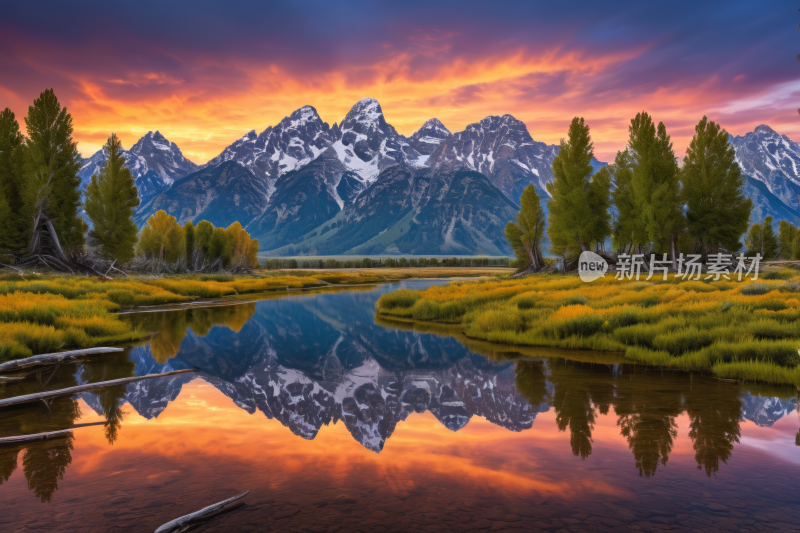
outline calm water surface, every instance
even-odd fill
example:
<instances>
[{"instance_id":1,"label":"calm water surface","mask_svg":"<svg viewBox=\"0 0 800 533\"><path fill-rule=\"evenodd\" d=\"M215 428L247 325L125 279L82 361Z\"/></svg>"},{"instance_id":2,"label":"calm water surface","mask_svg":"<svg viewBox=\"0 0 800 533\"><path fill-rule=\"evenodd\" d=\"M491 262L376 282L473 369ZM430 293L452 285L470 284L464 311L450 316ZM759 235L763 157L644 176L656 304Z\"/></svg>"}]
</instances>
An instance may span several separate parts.
<instances>
[{"instance_id":1,"label":"calm water surface","mask_svg":"<svg viewBox=\"0 0 800 533\"><path fill-rule=\"evenodd\" d=\"M121 355L104 356L27 377L24 382L0 385L0 397L184 368L201 368L202 372L155 379L41 403L0 410L1 437L68 428L76 423L107 422L75 429L72 438L0 449L0 531L149 531L174 518L249 489L246 505L202 527L197 531L455 531L515 529L551 531L633 530L762 531L800 530L800 439L796 389L748 386L680 373L667 373L619 364L612 355L528 350L520 354L446 334L422 333L397 324L375 323L374 305L380 294L399 288L400 283L366 290L303 295L224 307L128 315L157 336ZM417 289L436 282L402 283Z\"/></svg>"}]
</instances>

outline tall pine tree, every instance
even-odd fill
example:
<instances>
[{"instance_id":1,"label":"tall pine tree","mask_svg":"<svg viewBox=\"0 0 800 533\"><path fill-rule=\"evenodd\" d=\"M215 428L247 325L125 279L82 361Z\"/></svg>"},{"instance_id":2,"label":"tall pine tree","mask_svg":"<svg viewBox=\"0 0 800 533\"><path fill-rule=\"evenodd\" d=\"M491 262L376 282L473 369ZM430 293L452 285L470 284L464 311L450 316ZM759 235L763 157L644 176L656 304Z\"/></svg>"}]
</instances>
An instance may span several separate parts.
<instances>
[{"instance_id":1,"label":"tall pine tree","mask_svg":"<svg viewBox=\"0 0 800 533\"><path fill-rule=\"evenodd\" d=\"M639 210L633 192L633 168L634 164L629 149L617 153L614 164L610 165L609 170L614 176L615 188L612 194L613 203L617 211L617 216L613 226L613 237L615 246L618 250L629 252L631 247L647 243L647 237L639 221Z\"/></svg>"},{"instance_id":2,"label":"tall pine tree","mask_svg":"<svg viewBox=\"0 0 800 533\"><path fill-rule=\"evenodd\" d=\"M747 230L753 202L744 195L743 188L745 181L735 160L735 151L728 141L728 133L718 125L704 116L695 128L696 132L688 148L680 174L683 198L686 203L686 223L695 251L702 253L704 257L722 247L735 253L741 247L740 238Z\"/></svg>"},{"instance_id":3,"label":"tall pine tree","mask_svg":"<svg viewBox=\"0 0 800 533\"><path fill-rule=\"evenodd\" d=\"M632 181L633 198L638 210L638 224L648 241L653 243L656 249L675 253L676 232L680 229L680 220L682 216L679 199L678 167L670 138L662 122L656 126L650 116L645 112L640 112L632 120L629 129L629 148L633 160Z\"/></svg>"},{"instance_id":4,"label":"tall pine tree","mask_svg":"<svg viewBox=\"0 0 800 533\"><path fill-rule=\"evenodd\" d=\"M99 173L92 176L90 184L86 191L85 209L94 227L89 233L93 245L97 245L100 255L108 259L116 259L124 263L134 258L134 249L137 239L137 227L133 221L134 208L139 205L138 192L132 174L125 164L121 142L113 132L103 148L106 156L106 163Z\"/></svg>"},{"instance_id":5,"label":"tall pine tree","mask_svg":"<svg viewBox=\"0 0 800 533\"><path fill-rule=\"evenodd\" d=\"M589 250L592 243L605 239L609 232L607 213L604 224L595 211L597 205L602 204L602 198L592 198L596 194L605 195L607 203L608 189L602 190L601 186L592 187L592 172L593 146L590 135L589 127L582 118L575 117L570 125L567 140L562 139L559 152L552 165L555 179L546 186L552 198L548 203L549 214L547 231L551 242L551 251L568 259L575 259L582 251Z\"/></svg>"},{"instance_id":6,"label":"tall pine tree","mask_svg":"<svg viewBox=\"0 0 800 533\"><path fill-rule=\"evenodd\" d=\"M545 216L539 198L532 184L524 189L520 201L521 209L518 214L516 222L509 222L506 227L505 234L516 256L518 272L536 272L544 266L541 245L545 235Z\"/></svg>"},{"instance_id":7,"label":"tall pine tree","mask_svg":"<svg viewBox=\"0 0 800 533\"><path fill-rule=\"evenodd\" d=\"M72 253L81 252L85 240L86 223L79 217L80 197L80 178L76 175L82 162L73 137L72 116L60 104L52 89L43 91L30 107L25 121L28 134L28 148L26 152L26 192L25 207L31 215L40 207L52 221L62 247ZM32 226L33 220L25 221Z\"/></svg>"},{"instance_id":8,"label":"tall pine tree","mask_svg":"<svg viewBox=\"0 0 800 533\"><path fill-rule=\"evenodd\" d=\"M0 115L0 251L21 251L27 245L32 225L28 220L28 216L23 207L24 189L24 152L25 148L24 139L14 114L10 109L6 108Z\"/></svg>"}]
</instances>

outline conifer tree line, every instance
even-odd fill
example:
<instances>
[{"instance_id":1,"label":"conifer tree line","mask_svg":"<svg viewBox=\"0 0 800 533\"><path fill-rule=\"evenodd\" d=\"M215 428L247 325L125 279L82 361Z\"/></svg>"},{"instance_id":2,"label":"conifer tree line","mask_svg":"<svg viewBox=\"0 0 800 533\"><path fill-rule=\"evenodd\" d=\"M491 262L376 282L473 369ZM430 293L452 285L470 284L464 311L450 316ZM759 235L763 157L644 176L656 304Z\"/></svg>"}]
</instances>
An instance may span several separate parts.
<instances>
[{"instance_id":1,"label":"conifer tree line","mask_svg":"<svg viewBox=\"0 0 800 533\"><path fill-rule=\"evenodd\" d=\"M28 135L24 136L14 113L7 107L0 114L0 260L9 261L12 255L24 255L33 236L35 215L40 212L48 217L65 252L74 256L85 254L86 245L95 254L105 259L128 263L136 256L167 262L185 261L187 265L208 265L216 262L225 269L234 266L257 268L258 243L236 222L224 230L202 220L195 229L191 222L181 228L175 218L162 211L155 214L140 232L133 220L134 210L140 202L133 176L125 164L121 141L113 132L102 147L107 161L101 170L92 176L82 205L79 172L82 160L73 137L72 117L66 107L62 107L52 89L46 89L30 106L24 120ZM91 230L81 215L83 210L91 223Z\"/></svg>"},{"instance_id":2,"label":"conifer tree line","mask_svg":"<svg viewBox=\"0 0 800 533\"><path fill-rule=\"evenodd\" d=\"M705 116L696 126L694 135L680 167L663 121L656 124L648 113L640 112L631 120L627 145L624 150L618 152L613 163L595 171L591 164L594 154L589 125L580 117L573 118L566 139L561 139L559 152L552 165L555 179L546 186L549 194L546 233L550 241L550 252L572 262L585 250L604 252L606 239L610 237L614 251L628 253L667 253L675 266L678 253L695 253L707 257L724 249L733 254L741 249L740 239L747 230L753 202L743 193L745 178L741 173L726 131ZM533 185L524 190L518 221L507 224L506 235L515 253L520 270L541 268L536 252L544 240L543 211ZM749 252L752 244L764 252L775 254L770 235L774 237L770 219L746 240ZM797 228L792 234L787 223L787 229L781 229L781 254L794 247L783 245L783 241L794 243L797 238Z\"/></svg>"}]
</instances>

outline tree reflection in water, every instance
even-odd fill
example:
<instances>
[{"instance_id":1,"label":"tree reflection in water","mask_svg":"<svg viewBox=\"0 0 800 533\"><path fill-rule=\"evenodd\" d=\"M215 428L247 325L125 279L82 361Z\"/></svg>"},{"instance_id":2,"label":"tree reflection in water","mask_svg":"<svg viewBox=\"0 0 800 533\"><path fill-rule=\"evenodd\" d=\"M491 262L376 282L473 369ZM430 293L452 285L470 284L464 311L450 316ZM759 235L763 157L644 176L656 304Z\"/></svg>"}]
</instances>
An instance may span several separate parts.
<instances>
[{"instance_id":1,"label":"tree reflection in water","mask_svg":"<svg viewBox=\"0 0 800 533\"><path fill-rule=\"evenodd\" d=\"M655 474L659 464L666 466L677 432L676 418L682 411L680 389L665 387L653 387L653 377L642 373L629 373L626 379L618 379L615 403L615 410L618 417L617 424L621 429L621 435L627 439L629 448L633 454L640 476L649 477Z\"/></svg>"},{"instance_id":2,"label":"tree reflection in water","mask_svg":"<svg viewBox=\"0 0 800 533\"><path fill-rule=\"evenodd\" d=\"M594 365L560 359L550 359L549 364L549 378L553 385L552 406L555 410L557 427L561 431L570 430L570 443L573 454L585 460L592 453L592 433L598 410L600 414L607 415L613 396L613 385L611 381L610 367L606 365Z\"/></svg>"},{"instance_id":3,"label":"tree reflection in water","mask_svg":"<svg viewBox=\"0 0 800 533\"><path fill-rule=\"evenodd\" d=\"M256 312L256 303L247 303L245 304L203 308L191 308L184 311L167 311L132 315L130 319L134 325L145 331L158 332L149 342L152 357L160 364L164 364L179 353L181 346L189 328L198 336L203 337L207 335L214 326L222 325L238 333Z\"/></svg>"},{"instance_id":4,"label":"tree reflection in water","mask_svg":"<svg viewBox=\"0 0 800 533\"><path fill-rule=\"evenodd\" d=\"M16 446L12 447L8 447L0 448L0 485L7 481L16 468L17 467L19 452L24 448L21 446Z\"/></svg>"},{"instance_id":5,"label":"tree reflection in water","mask_svg":"<svg viewBox=\"0 0 800 533\"><path fill-rule=\"evenodd\" d=\"M28 485L28 489L33 491L42 502L49 502L52 495L58 488L58 480L62 479L67 468L72 463L73 435L62 438L57 438L28 445L23 458L23 469Z\"/></svg>"},{"instance_id":6,"label":"tree reflection in water","mask_svg":"<svg viewBox=\"0 0 800 533\"><path fill-rule=\"evenodd\" d=\"M734 443L738 443L741 435L740 428L740 416L742 403L738 395L731 395L731 387L722 382L709 380L701 386L694 386L684 393L686 411L690 419L690 428L689 435L693 442L698 469L704 469L709 478L718 471L720 461L726 464L732 453Z\"/></svg>"},{"instance_id":7,"label":"tree reflection in water","mask_svg":"<svg viewBox=\"0 0 800 533\"><path fill-rule=\"evenodd\" d=\"M125 399L127 389L125 385L117 385L99 389L93 393L98 397L102 413L106 417L105 436L109 444L113 444L118 438L121 425L125 414L122 409ZM135 375L135 364L127 358L116 357L114 358L104 358L91 364L83 365L82 378L87 382L91 383L131 377Z\"/></svg>"},{"instance_id":8,"label":"tree reflection in water","mask_svg":"<svg viewBox=\"0 0 800 533\"><path fill-rule=\"evenodd\" d=\"M22 468L28 487L43 502L49 502L65 472L72 461L73 437L71 436L0 449L0 484L8 480L17 467L20 452L22 452ZM3 414L1 427L3 436L20 435L62 430L71 427L81 415L77 402L69 398L57 398L47 407L42 403L8 409ZM74 386L74 377L63 373L61 377Z\"/></svg>"}]
</instances>

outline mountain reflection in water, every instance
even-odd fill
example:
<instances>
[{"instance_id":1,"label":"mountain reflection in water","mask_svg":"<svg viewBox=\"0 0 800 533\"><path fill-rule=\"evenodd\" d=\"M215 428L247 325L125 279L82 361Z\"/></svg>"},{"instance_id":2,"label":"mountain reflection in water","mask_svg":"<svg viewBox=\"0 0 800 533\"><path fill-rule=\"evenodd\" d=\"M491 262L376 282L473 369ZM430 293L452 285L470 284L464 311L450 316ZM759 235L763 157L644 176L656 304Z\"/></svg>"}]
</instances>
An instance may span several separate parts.
<instances>
[{"instance_id":1,"label":"mountain reflection in water","mask_svg":"<svg viewBox=\"0 0 800 533\"><path fill-rule=\"evenodd\" d=\"M299 438L314 440L327 425L341 423L361 446L380 454L401 422L427 410L446 429L458 433L476 416L513 433L531 429L538 414L552 411L557 429L568 434L569 446L578 463L592 461L595 428L600 417L614 417L619 435L633 456L628 465L643 478L655 476L669 461L679 435L678 418L685 417L697 467L710 479L728 463L742 436L740 424L746 420L765 428L797 409L797 396L791 390L768 387L743 386L694 375L670 373L623 364L592 362L592 354L574 355L585 362L555 356L549 350L491 353L495 349L452 335L419 332L374 321L374 304L382 293L398 288L394 285L368 290L305 295L229 306L142 313L127 316L145 331L158 331L152 339L127 351L125 356L105 356L53 369L51 375L29 375L24 382L2 385L1 397L138 375L154 374L184 368L201 368L200 376L246 412L277 420ZM184 374L82 393L80 399L107 422L103 430L107 446L125 439L126 404L145 420L155 420L199 374ZM0 449L0 484L7 483L20 464L29 488L42 502L49 502L70 465L77 441L72 437ZM0 410L0 437L68 428L80 420L79 402L61 397L49 405L35 404ZM406 282L407 286L422 287L431 282ZM607 354L596 360L609 361Z\"/></svg>"}]
</instances>

